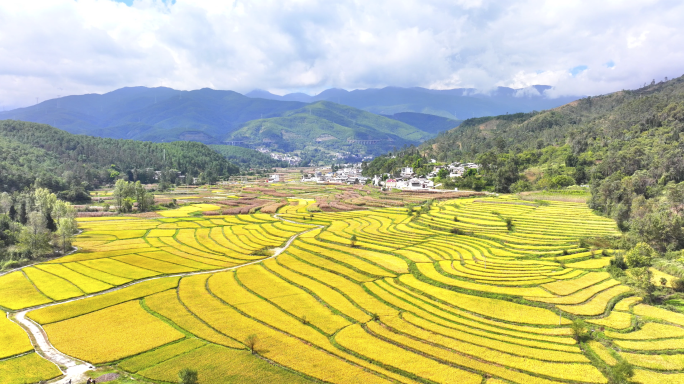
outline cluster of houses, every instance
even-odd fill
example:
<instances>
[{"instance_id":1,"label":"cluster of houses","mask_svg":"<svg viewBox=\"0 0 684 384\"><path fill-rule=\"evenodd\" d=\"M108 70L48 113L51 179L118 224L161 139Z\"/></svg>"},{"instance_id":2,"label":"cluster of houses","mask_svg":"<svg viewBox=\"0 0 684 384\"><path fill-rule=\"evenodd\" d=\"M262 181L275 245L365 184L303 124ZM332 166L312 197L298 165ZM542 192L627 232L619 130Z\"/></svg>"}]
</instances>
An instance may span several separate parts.
<instances>
[{"instance_id":1,"label":"cluster of houses","mask_svg":"<svg viewBox=\"0 0 684 384\"><path fill-rule=\"evenodd\" d=\"M301 159L299 156L288 154L283 154L272 152L268 149L264 147L259 147L261 148L256 148L256 152L257 151L264 154L270 154L270 157L276 160L284 161L291 165L296 165L300 163Z\"/></svg>"},{"instance_id":2,"label":"cluster of houses","mask_svg":"<svg viewBox=\"0 0 684 384\"><path fill-rule=\"evenodd\" d=\"M439 171L446 168L449 172L449 178L462 177L469 168L478 169L480 165L473 163L463 163L455 162L450 164L442 166L435 166L433 170L425 177L416 175L412 167L405 167L401 169L400 177L392 177L388 173L384 176L388 178L383 181L383 177L375 175L372 180L373 185L390 189L394 188L406 190L417 190L434 189L442 184L435 185L431 178L436 177ZM430 161L434 163L435 159Z\"/></svg>"},{"instance_id":3,"label":"cluster of houses","mask_svg":"<svg viewBox=\"0 0 684 384\"><path fill-rule=\"evenodd\" d=\"M463 163L455 162L450 164L442 166L435 166L432 172L428 174L428 177L436 177L438 172L442 169L447 169L449 172L449 177L451 178L458 177L462 177L468 169L479 169L479 165L474 163Z\"/></svg>"},{"instance_id":4,"label":"cluster of houses","mask_svg":"<svg viewBox=\"0 0 684 384\"><path fill-rule=\"evenodd\" d=\"M334 172L330 167L324 168L317 168L313 174L307 174L302 176L301 182L331 183L352 184L365 184L369 178L362 175L361 163L346 165L342 168Z\"/></svg>"}]
</instances>

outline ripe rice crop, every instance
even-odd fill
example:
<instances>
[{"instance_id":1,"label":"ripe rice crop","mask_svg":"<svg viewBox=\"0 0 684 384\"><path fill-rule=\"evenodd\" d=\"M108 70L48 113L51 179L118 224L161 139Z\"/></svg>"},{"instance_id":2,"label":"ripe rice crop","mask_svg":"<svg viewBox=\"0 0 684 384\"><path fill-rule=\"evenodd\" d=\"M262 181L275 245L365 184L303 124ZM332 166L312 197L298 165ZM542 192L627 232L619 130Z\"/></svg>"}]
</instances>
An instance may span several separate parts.
<instances>
[{"instance_id":1,"label":"ripe rice crop","mask_svg":"<svg viewBox=\"0 0 684 384\"><path fill-rule=\"evenodd\" d=\"M172 274L186 272L196 271L196 269L181 265L171 263L138 255L125 255L112 258L113 259L131 265L157 272L167 274Z\"/></svg>"},{"instance_id":2,"label":"ripe rice crop","mask_svg":"<svg viewBox=\"0 0 684 384\"><path fill-rule=\"evenodd\" d=\"M206 343L196 338L188 338L175 343L166 345L154 350L129 358L118 364L119 367L130 372L137 372L143 369L151 367L174 357L201 347L207 344Z\"/></svg>"},{"instance_id":3,"label":"ripe rice crop","mask_svg":"<svg viewBox=\"0 0 684 384\"><path fill-rule=\"evenodd\" d=\"M176 277L168 277L147 281L109 293L103 295L86 298L80 300L47 307L35 310L28 313L28 317L41 324L46 324L60 321L92 312L128 301L133 300L166 290L177 287L180 278Z\"/></svg>"},{"instance_id":4,"label":"ripe rice crop","mask_svg":"<svg viewBox=\"0 0 684 384\"><path fill-rule=\"evenodd\" d=\"M595 319L587 320L587 322L619 330L629 328L632 324L632 315L628 313L616 311L612 311L607 317L599 319Z\"/></svg>"},{"instance_id":5,"label":"ripe rice crop","mask_svg":"<svg viewBox=\"0 0 684 384\"><path fill-rule=\"evenodd\" d=\"M360 325L353 325L343 330L335 336L335 340L344 347L376 361L411 373L439 383L481 383L482 377L476 374L446 365L412 352L403 349L385 341L375 338L364 331Z\"/></svg>"},{"instance_id":6,"label":"ripe rice crop","mask_svg":"<svg viewBox=\"0 0 684 384\"><path fill-rule=\"evenodd\" d=\"M443 275L436 271L435 266L431 263L416 263L417 268L424 276L443 284L470 290L518 296L539 297L547 297L551 296L548 292L538 287L526 288L504 287L499 287L487 284L475 283L463 280L453 279Z\"/></svg>"},{"instance_id":7,"label":"ripe rice crop","mask_svg":"<svg viewBox=\"0 0 684 384\"><path fill-rule=\"evenodd\" d=\"M35 306L51 302L52 300L40 293L24 275L21 271L16 271L0 276L0 306L11 309L17 309Z\"/></svg>"},{"instance_id":8,"label":"ripe rice crop","mask_svg":"<svg viewBox=\"0 0 684 384\"><path fill-rule=\"evenodd\" d=\"M271 301L281 308L299 318L308 320L328 334L332 334L341 328L348 325L350 323L340 316L333 314L330 309L325 307L313 297L301 289L279 278L258 265L254 265L239 269L237 275L241 282L249 289L255 292L259 295Z\"/></svg>"},{"instance_id":9,"label":"ripe rice crop","mask_svg":"<svg viewBox=\"0 0 684 384\"><path fill-rule=\"evenodd\" d=\"M626 333L622 333L607 331L606 335L614 339L635 340L649 340L669 338L679 338L684 337L684 329L682 328L664 324L649 322L640 327L642 328L637 331Z\"/></svg>"},{"instance_id":10,"label":"ripe rice crop","mask_svg":"<svg viewBox=\"0 0 684 384\"><path fill-rule=\"evenodd\" d=\"M148 313L141 307L138 301L128 302L60 322L48 324L44 328L54 346L64 353L95 364L118 360L122 358L137 354L183 338L184 335L159 319Z\"/></svg>"},{"instance_id":11,"label":"ripe rice crop","mask_svg":"<svg viewBox=\"0 0 684 384\"><path fill-rule=\"evenodd\" d=\"M570 268L591 269L597 269L605 267L609 265L610 261L610 257L603 257L605 258L591 259L575 263L567 264L565 265Z\"/></svg>"},{"instance_id":12,"label":"ripe rice crop","mask_svg":"<svg viewBox=\"0 0 684 384\"><path fill-rule=\"evenodd\" d=\"M366 322L371 320L370 316L358 308L343 295L321 283L302 275L296 273L279 265L274 258L264 262L264 265L270 270L299 286L301 286L311 291L328 305L350 317L360 322Z\"/></svg>"},{"instance_id":13,"label":"ripe rice crop","mask_svg":"<svg viewBox=\"0 0 684 384\"><path fill-rule=\"evenodd\" d=\"M597 315L604 313L606 306L610 300L619 295L630 291L630 288L625 286L619 285L604 291L598 294L587 303L576 305L558 305L557 307L567 312L577 315L582 315L586 316Z\"/></svg>"},{"instance_id":14,"label":"ripe rice crop","mask_svg":"<svg viewBox=\"0 0 684 384\"><path fill-rule=\"evenodd\" d=\"M410 275L402 275L400 281L451 305L477 313L483 316L502 320L515 323L531 324L536 325L550 325L558 323L558 318L556 314L546 309L533 307L500 300L468 295L437 287L422 282Z\"/></svg>"},{"instance_id":15,"label":"ripe rice crop","mask_svg":"<svg viewBox=\"0 0 684 384\"><path fill-rule=\"evenodd\" d=\"M33 350L33 347L25 331L17 324L9 320L4 312L0 311L0 359L4 359L8 357L24 353Z\"/></svg>"},{"instance_id":16,"label":"ripe rice crop","mask_svg":"<svg viewBox=\"0 0 684 384\"><path fill-rule=\"evenodd\" d=\"M577 279L560 281L543 285L543 287L558 295L565 296L586 288L609 278L610 274L606 272L590 272Z\"/></svg>"},{"instance_id":17,"label":"ripe rice crop","mask_svg":"<svg viewBox=\"0 0 684 384\"><path fill-rule=\"evenodd\" d=\"M598 293L605 291L620 284L618 281L611 279L581 290L569 295L565 296L550 298L529 298L532 300L556 304L579 304L585 302Z\"/></svg>"},{"instance_id":18,"label":"ripe rice crop","mask_svg":"<svg viewBox=\"0 0 684 384\"><path fill-rule=\"evenodd\" d=\"M639 304L633 307L633 312L637 315L647 317L651 317L682 326L684 326L684 314L677 313L666 310L656 307L649 306L644 304Z\"/></svg>"},{"instance_id":19,"label":"ripe rice crop","mask_svg":"<svg viewBox=\"0 0 684 384\"><path fill-rule=\"evenodd\" d=\"M656 372L638 369L634 369L635 374L631 379L637 383L660 384L684 384L684 373L658 373Z\"/></svg>"},{"instance_id":20,"label":"ripe rice crop","mask_svg":"<svg viewBox=\"0 0 684 384\"><path fill-rule=\"evenodd\" d=\"M162 362L138 373L142 376L155 381L174 382L178 381L177 372L184 367L192 367L198 371L200 384L224 384L229 377L231 383L240 384L263 383L289 383L296 384L312 382L301 376L262 360L246 351L238 351L213 345L209 345Z\"/></svg>"},{"instance_id":21,"label":"ripe rice crop","mask_svg":"<svg viewBox=\"0 0 684 384\"><path fill-rule=\"evenodd\" d=\"M60 264L69 269L79 273L80 274L103 282L111 285L116 286L124 284L129 282L132 280L121 277L109 274L86 266L77 262L70 263Z\"/></svg>"},{"instance_id":22,"label":"ripe rice crop","mask_svg":"<svg viewBox=\"0 0 684 384\"><path fill-rule=\"evenodd\" d=\"M135 280L159 275L159 273L154 271L137 267L113 259L105 258L103 259L89 260L81 261L82 264L88 267L112 274L122 277Z\"/></svg>"},{"instance_id":23,"label":"ripe rice crop","mask_svg":"<svg viewBox=\"0 0 684 384\"><path fill-rule=\"evenodd\" d=\"M588 342L589 347L607 364L612 366L617 364L617 360L614 358L606 347L597 341L592 340Z\"/></svg>"},{"instance_id":24,"label":"ripe rice crop","mask_svg":"<svg viewBox=\"0 0 684 384\"><path fill-rule=\"evenodd\" d=\"M35 267L57 276L59 276L67 280L75 285L81 290L86 293L93 293L113 288L113 286L104 282L95 279L76 272L60 264L39 264Z\"/></svg>"},{"instance_id":25,"label":"ripe rice crop","mask_svg":"<svg viewBox=\"0 0 684 384\"><path fill-rule=\"evenodd\" d=\"M50 380L63 374L56 365L44 359L36 353L31 353L22 356L0 361L0 381L4 384L24 384L29 382L33 383Z\"/></svg>"},{"instance_id":26,"label":"ripe rice crop","mask_svg":"<svg viewBox=\"0 0 684 384\"><path fill-rule=\"evenodd\" d=\"M622 352L621 356L630 363L636 366L657 370L672 371L684 369L684 355L679 354L673 355L665 354L659 355Z\"/></svg>"},{"instance_id":27,"label":"ripe rice crop","mask_svg":"<svg viewBox=\"0 0 684 384\"><path fill-rule=\"evenodd\" d=\"M83 295L84 292L64 279L41 270L34 267L23 268L25 274L42 293L54 300L63 300Z\"/></svg>"},{"instance_id":28,"label":"ripe rice crop","mask_svg":"<svg viewBox=\"0 0 684 384\"><path fill-rule=\"evenodd\" d=\"M236 339L241 340L252 334L257 334L261 342L260 348L267 352L262 352L266 357L282 365L320 379L329 381L334 378L337 383L354 383L363 382L374 383L387 382L375 375L336 357L311 347L294 338L285 335L252 319L243 316L230 307L224 305L204 289L208 276L199 275L183 279L179 288L180 298L188 307L191 311L221 332ZM286 325L292 319L286 315L285 322L278 324L290 330L306 327L296 320L290 327ZM327 339L309 327L312 333L308 333L320 341L328 344ZM225 295L221 295L225 300L232 296L229 289ZM331 345L329 351L335 350Z\"/></svg>"},{"instance_id":29,"label":"ripe rice crop","mask_svg":"<svg viewBox=\"0 0 684 384\"><path fill-rule=\"evenodd\" d=\"M193 315L182 305L178 299L176 290L167 290L145 298L145 304L152 310L172 321L180 327L189 332L201 338L211 342L233 348L243 348L242 344L220 333L213 329Z\"/></svg>"},{"instance_id":30,"label":"ripe rice crop","mask_svg":"<svg viewBox=\"0 0 684 384\"><path fill-rule=\"evenodd\" d=\"M496 364L503 361L506 366L525 371L566 380L596 382L600 383L605 381L602 375L592 366L588 364L588 359L584 359L585 364L574 362L551 362L532 359L522 356L518 356L497 351L438 335L418 328L397 318L382 319L386 324L401 333L394 333L386 330L376 323L369 323L368 327L372 332L424 352L429 353L440 349L426 345L425 341L468 355ZM421 341L410 341L404 334L418 339ZM449 354L445 350L444 354L432 355L439 358Z\"/></svg>"}]
</instances>

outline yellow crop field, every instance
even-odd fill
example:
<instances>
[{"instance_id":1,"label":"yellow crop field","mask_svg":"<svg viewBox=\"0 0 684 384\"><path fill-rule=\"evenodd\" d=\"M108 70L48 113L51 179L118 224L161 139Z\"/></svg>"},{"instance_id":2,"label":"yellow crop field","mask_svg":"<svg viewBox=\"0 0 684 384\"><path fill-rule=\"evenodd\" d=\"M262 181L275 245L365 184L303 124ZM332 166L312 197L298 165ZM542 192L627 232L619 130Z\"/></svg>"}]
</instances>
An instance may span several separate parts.
<instances>
[{"instance_id":1,"label":"yellow crop field","mask_svg":"<svg viewBox=\"0 0 684 384\"><path fill-rule=\"evenodd\" d=\"M346 328L335 336L335 340L344 347L362 355L386 365L390 365L397 369L405 370L411 373L439 383L481 383L482 376L447 365L401 348L385 341L375 338L367 333L358 324Z\"/></svg>"},{"instance_id":2,"label":"yellow crop field","mask_svg":"<svg viewBox=\"0 0 684 384\"><path fill-rule=\"evenodd\" d=\"M16 271L0 276L0 306L11 309L17 309L30 307L51 302L52 300L38 291L35 287L25 276L21 271Z\"/></svg>"},{"instance_id":3,"label":"yellow crop field","mask_svg":"<svg viewBox=\"0 0 684 384\"><path fill-rule=\"evenodd\" d=\"M122 358L137 354L182 338L184 335L144 310L136 300L117 305L81 316L46 325L44 328L54 346L69 355L94 363L101 363L118 360Z\"/></svg>"},{"instance_id":4,"label":"yellow crop field","mask_svg":"<svg viewBox=\"0 0 684 384\"><path fill-rule=\"evenodd\" d=\"M221 205L191 203L134 219L80 219L80 250L0 276L0 308L11 311L51 303L27 312L27 317L42 325L55 349L91 364L111 363L139 378L155 382L176 382L179 369L197 368L201 383L252 382L404 383L550 384L554 383L603 384L609 381L605 368L625 359L636 367L636 382L677 382L684 368L684 315L641 303L638 290L631 290L604 268L617 250L590 249L584 238L620 234L614 221L596 215L583 203L523 201L514 196L483 196L426 202L427 194L399 192L369 193L369 186L271 184L240 191L242 184L233 183L220 187L184 188L182 194L199 202L217 198ZM6 362L34 355L26 332L6 318L0 320L0 379ZM296 197L276 214L201 215L207 211L233 208L225 195L237 196L238 207L253 203L276 204L290 194ZM591 332L580 344L572 337L572 319L582 318ZM507 230L506 218L512 219L515 228ZM415 205L410 215L406 204Z\"/></svg>"},{"instance_id":5,"label":"yellow crop field","mask_svg":"<svg viewBox=\"0 0 684 384\"><path fill-rule=\"evenodd\" d=\"M145 298L145 304L152 310L172 321L180 327L202 339L218 344L233 348L244 348L241 343L222 334L213 329L189 312L179 301L175 290L168 290Z\"/></svg>"},{"instance_id":6,"label":"yellow crop field","mask_svg":"<svg viewBox=\"0 0 684 384\"><path fill-rule=\"evenodd\" d=\"M18 384L33 383L50 380L61 375L61 372L56 365L44 359L36 353L31 353L17 357L0 361L0 381L4 384Z\"/></svg>"},{"instance_id":7,"label":"yellow crop field","mask_svg":"<svg viewBox=\"0 0 684 384\"><path fill-rule=\"evenodd\" d=\"M641 367L658 370L669 371L679 371L684 369L684 355L680 354L671 355L669 354L658 355L654 354L647 354L623 352L621 356L630 363L636 366Z\"/></svg>"},{"instance_id":8,"label":"yellow crop field","mask_svg":"<svg viewBox=\"0 0 684 384\"><path fill-rule=\"evenodd\" d=\"M40 324L48 324L79 316L131 300L137 299L163 291L177 287L179 281L179 277L167 277L144 282L109 293L103 295L90 297L84 299L38 309L28 313L28 317L34 320Z\"/></svg>"},{"instance_id":9,"label":"yellow crop field","mask_svg":"<svg viewBox=\"0 0 684 384\"><path fill-rule=\"evenodd\" d=\"M183 354L206 345L206 343L196 338L187 338L178 342L166 345L157 349L129 358L118 364L123 369L130 372L137 372L141 370L158 364L181 354Z\"/></svg>"},{"instance_id":10,"label":"yellow crop field","mask_svg":"<svg viewBox=\"0 0 684 384\"><path fill-rule=\"evenodd\" d=\"M598 294L586 303L575 305L558 305L558 308L573 314L586 316L597 315L604 313L606 306L610 300L619 295L630 291L629 287L619 285L604 291Z\"/></svg>"},{"instance_id":11,"label":"yellow crop field","mask_svg":"<svg viewBox=\"0 0 684 384\"><path fill-rule=\"evenodd\" d=\"M0 311L0 359L4 359L8 357L34 350L26 332L17 324L9 320L4 312Z\"/></svg>"}]
</instances>

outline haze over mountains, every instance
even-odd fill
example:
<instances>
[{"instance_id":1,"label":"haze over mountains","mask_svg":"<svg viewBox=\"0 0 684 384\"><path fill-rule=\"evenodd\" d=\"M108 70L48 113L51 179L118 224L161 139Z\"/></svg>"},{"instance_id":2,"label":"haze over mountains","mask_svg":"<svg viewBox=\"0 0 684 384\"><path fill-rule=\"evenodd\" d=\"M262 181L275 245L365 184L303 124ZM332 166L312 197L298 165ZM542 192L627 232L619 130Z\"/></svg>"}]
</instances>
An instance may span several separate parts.
<instances>
[{"instance_id":1,"label":"haze over mountains","mask_svg":"<svg viewBox=\"0 0 684 384\"><path fill-rule=\"evenodd\" d=\"M537 85L525 88L517 89L505 87L498 87L490 93L480 93L472 88L461 88L445 90L434 90L418 87L408 88L390 87L348 91L341 89L328 89L312 97L303 93L293 93L280 96L261 90L255 90L245 95L249 97L287 101L312 102L324 100L347 105L378 114L390 115L402 112L415 112L435 115L462 120L468 118L547 109L556 107L575 100L580 97L562 97L553 99L545 96L544 92L552 88L544 85Z\"/></svg>"},{"instance_id":2,"label":"haze over mountains","mask_svg":"<svg viewBox=\"0 0 684 384\"><path fill-rule=\"evenodd\" d=\"M33 106L0 113L0 118L43 123L77 134L160 142L183 140L197 141L209 144L267 145L285 152L315 146L336 150L353 148L356 153L381 153L394 147L420 143L461 123L453 117L467 117L539 110L559 106L575 98L550 99L543 95L548 86L536 86L520 90L501 88L487 95L477 94L471 89L436 90L392 87L351 91L329 89L315 96L296 94L277 96L264 91L254 91L244 95L231 91L212 90L207 88L191 91L181 91L168 88L127 87L104 94L73 95L45 101Z\"/></svg>"}]
</instances>

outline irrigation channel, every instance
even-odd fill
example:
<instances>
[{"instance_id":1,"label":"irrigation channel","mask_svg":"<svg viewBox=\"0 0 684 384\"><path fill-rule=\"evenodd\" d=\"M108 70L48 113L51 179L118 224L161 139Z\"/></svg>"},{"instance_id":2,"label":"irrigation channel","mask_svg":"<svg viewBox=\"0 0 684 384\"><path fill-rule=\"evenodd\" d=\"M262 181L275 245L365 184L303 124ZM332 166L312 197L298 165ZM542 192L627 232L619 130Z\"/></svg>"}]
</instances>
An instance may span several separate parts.
<instances>
[{"instance_id":1,"label":"irrigation channel","mask_svg":"<svg viewBox=\"0 0 684 384\"><path fill-rule=\"evenodd\" d=\"M75 299L62 301L28 308L14 312L8 312L8 318L22 327L27 333L37 353L47 360L57 365L64 375L52 383L59 384L65 384L69 383L78 384L87 380L85 373L96 368L92 364L67 355L56 349L50 342L44 329L37 323L26 317L27 313L34 310L111 293L143 282L163 278L180 276L180 277L221 272L235 270L247 266L259 263L278 256L288 248L297 237L314 230L324 228L324 226L296 222L282 218L277 214L272 216L284 222L302 225L310 225L314 228L293 235L282 247L271 249L275 252L271 256L236 266L221 269L165 275L143 279L94 294L82 296Z\"/></svg>"}]
</instances>

